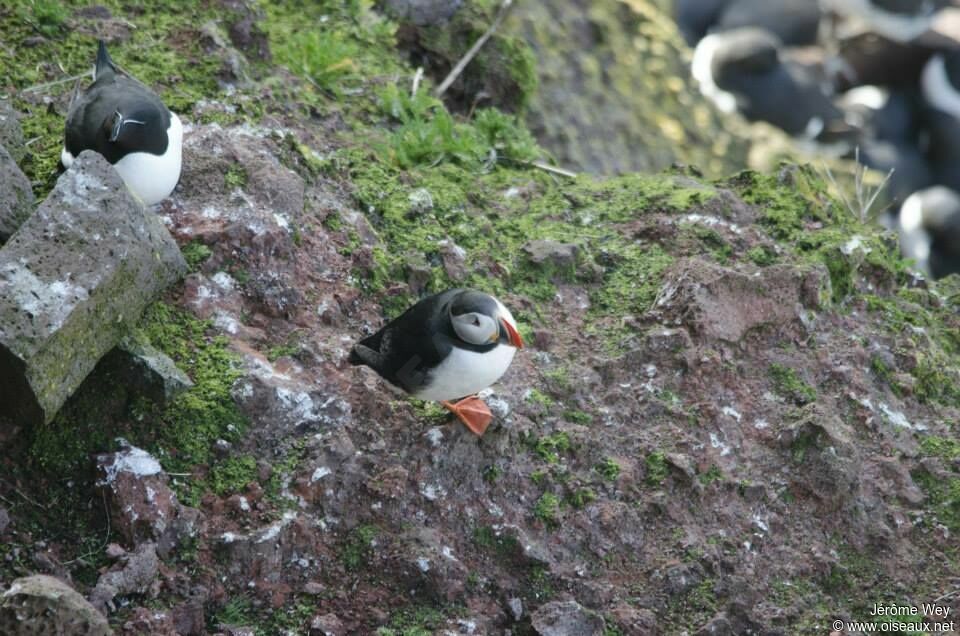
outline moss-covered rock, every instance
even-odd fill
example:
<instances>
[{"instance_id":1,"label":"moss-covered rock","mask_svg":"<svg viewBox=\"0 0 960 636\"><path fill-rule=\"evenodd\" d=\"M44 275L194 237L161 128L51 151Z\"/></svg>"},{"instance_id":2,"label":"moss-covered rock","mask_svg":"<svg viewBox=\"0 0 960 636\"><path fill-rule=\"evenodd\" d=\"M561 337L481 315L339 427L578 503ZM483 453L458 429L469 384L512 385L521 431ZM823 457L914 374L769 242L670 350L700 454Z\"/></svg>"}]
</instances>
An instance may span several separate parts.
<instances>
[{"instance_id":1,"label":"moss-covered rock","mask_svg":"<svg viewBox=\"0 0 960 636\"><path fill-rule=\"evenodd\" d=\"M0 252L0 386L7 397L0 403L0 417L36 426L50 421L65 401L100 360L136 322L147 303L184 273L187 265L165 227L135 200L111 165L99 155L89 150L78 157L75 166L63 175L54 191Z\"/></svg>"}]
</instances>

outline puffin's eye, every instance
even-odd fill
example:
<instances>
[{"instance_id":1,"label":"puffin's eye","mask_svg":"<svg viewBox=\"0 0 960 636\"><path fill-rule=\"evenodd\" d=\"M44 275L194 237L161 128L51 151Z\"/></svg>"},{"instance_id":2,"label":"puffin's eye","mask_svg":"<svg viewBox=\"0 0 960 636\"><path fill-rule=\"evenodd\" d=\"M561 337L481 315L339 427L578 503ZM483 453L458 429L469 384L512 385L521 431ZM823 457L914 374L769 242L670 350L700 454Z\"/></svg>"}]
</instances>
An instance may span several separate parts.
<instances>
[{"instance_id":1,"label":"puffin's eye","mask_svg":"<svg viewBox=\"0 0 960 636\"><path fill-rule=\"evenodd\" d=\"M474 316L472 323L473 325L478 327L480 324L478 317Z\"/></svg>"}]
</instances>

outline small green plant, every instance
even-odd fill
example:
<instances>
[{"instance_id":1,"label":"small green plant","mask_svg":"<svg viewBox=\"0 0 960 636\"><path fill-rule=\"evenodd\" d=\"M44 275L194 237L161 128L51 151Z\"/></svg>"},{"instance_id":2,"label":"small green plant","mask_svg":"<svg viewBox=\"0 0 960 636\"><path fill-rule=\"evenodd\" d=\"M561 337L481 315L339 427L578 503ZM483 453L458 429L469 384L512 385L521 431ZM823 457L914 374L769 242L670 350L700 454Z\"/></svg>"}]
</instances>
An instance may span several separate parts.
<instances>
[{"instance_id":1,"label":"small green plant","mask_svg":"<svg viewBox=\"0 0 960 636\"><path fill-rule=\"evenodd\" d=\"M659 486L664 482L668 474L668 467L666 457L664 453L660 451L656 451L647 455L646 462L646 466L647 470L646 481L650 486Z\"/></svg>"},{"instance_id":2,"label":"small green plant","mask_svg":"<svg viewBox=\"0 0 960 636\"><path fill-rule=\"evenodd\" d=\"M713 483L720 480L722 478L722 474L718 466L714 464L705 472L700 474L698 478L701 484L708 486Z\"/></svg>"},{"instance_id":3,"label":"small green plant","mask_svg":"<svg viewBox=\"0 0 960 636\"><path fill-rule=\"evenodd\" d=\"M548 463L553 464L558 463L560 458L560 454L570 450L571 444L568 433L561 431L540 438L535 444L534 448L537 454Z\"/></svg>"},{"instance_id":4,"label":"small green plant","mask_svg":"<svg viewBox=\"0 0 960 636\"><path fill-rule=\"evenodd\" d=\"M577 509L581 509L590 503L596 500L596 495L590 488L580 488L570 494L568 498L571 506Z\"/></svg>"},{"instance_id":5,"label":"small green plant","mask_svg":"<svg viewBox=\"0 0 960 636\"><path fill-rule=\"evenodd\" d=\"M42 35L48 37L55 37L60 33L69 15L68 9L64 3L57 0L28 0L20 6L20 17Z\"/></svg>"},{"instance_id":6,"label":"small green plant","mask_svg":"<svg viewBox=\"0 0 960 636\"><path fill-rule=\"evenodd\" d=\"M774 384L774 390L779 395L794 402L798 405L803 405L812 402L816 399L816 390L802 380L795 369L776 363L770 366L769 372Z\"/></svg>"},{"instance_id":7,"label":"small green plant","mask_svg":"<svg viewBox=\"0 0 960 636\"><path fill-rule=\"evenodd\" d=\"M212 256L213 252L208 246L198 240L193 240L184 246L181 251L186 261L191 272L197 271L202 263Z\"/></svg>"},{"instance_id":8,"label":"small green plant","mask_svg":"<svg viewBox=\"0 0 960 636\"><path fill-rule=\"evenodd\" d=\"M487 483L492 484L496 482L502 474L502 469L495 465L488 465L483 470L483 478Z\"/></svg>"},{"instance_id":9,"label":"small green plant","mask_svg":"<svg viewBox=\"0 0 960 636\"><path fill-rule=\"evenodd\" d=\"M555 526L558 522L558 517L560 510L561 501L557 496L551 493L544 493L537 502L534 508L534 516L542 521L549 526Z\"/></svg>"},{"instance_id":10,"label":"small green plant","mask_svg":"<svg viewBox=\"0 0 960 636\"><path fill-rule=\"evenodd\" d=\"M341 553L341 560L345 567L349 571L354 571L359 569L366 563L370 556L373 543L377 535L377 527L370 525L362 525L355 528L351 531L347 541Z\"/></svg>"},{"instance_id":11,"label":"small green plant","mask_svg":"<svg viewBox=\"0 0 960 636\"><path fill-rule=\"evenodd\" d=\"M211 490L219 496L240 491L249 483L257 480L257 468L255 459L250 455L231 457L217 464L212 468L209 481Z\"/></svg>"},{"instance_id":12,"label":"small green plant","mask_svg":"<svg viewBox=\"0 0 960 636\"><path fill-rule=\"evenodd\" d=\"M235 164L230 166L224 176L224 182L226 186L231 189L244 188L247 184L248 180L248 176L244 168L237 164Z\"/></svg>"},{"instance_id":13,"label":"small green plant","mask_svg":"<svg viewBox=\"0 0 960 636\"><path fill-rule=\"evenodd\" d=\"M776 260L776 253L772 248L765 246L757 246L747 251L746 255L753 263L759 266L767 266L773 264Z\"/></svg>"},{"instance_id":14,"label":"small green plant","mask_svg":"<svg viewBox=\"0 0 960 636\"><path fill-rule=\"evenodd\" d=\"M574 409L575 410L568 410L564 412L564 417L570 422L582 425L588 425L592 423L594 419L592 415L583 411Z\"/></svg>"},{"instance_id":15,"label":"small green plant","mask_svg":"<svg viewBox=\"0 0 960 636\"><path fill-rule=\"evenodd\" d=\"M615 481L618 477L621 471L621 467L614 459L607 457L595 466L595 470L605 479L609 481Z\"/></svg>"},{"instance_id":16,"label":"small green plant","mask_svg":"<svg viewBox=\"0 0 960 636\"><path fill-rule=\"evenodd\" d=\"M251 601L249 597L244 594L231 597L214 617L214 623L237 626L246 624L253 614Z\"/></svg>"}]
</instances>

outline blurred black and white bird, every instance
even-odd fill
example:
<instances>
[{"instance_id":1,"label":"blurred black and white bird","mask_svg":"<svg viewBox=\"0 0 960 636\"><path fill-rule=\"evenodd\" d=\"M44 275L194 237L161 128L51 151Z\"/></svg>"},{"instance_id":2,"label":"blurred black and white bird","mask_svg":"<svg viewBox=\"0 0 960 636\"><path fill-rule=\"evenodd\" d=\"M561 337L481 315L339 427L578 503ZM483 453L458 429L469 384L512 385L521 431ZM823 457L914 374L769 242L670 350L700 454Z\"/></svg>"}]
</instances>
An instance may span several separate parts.
<instances>
[{"instance_id":1,"label":"blurred black and white bird","mask_svg":"<svg viewBox=\"0 0 960 636\"><path fill-rule=\"evenodd\" d=\"M861 21L864 29L878 34L895 41L908 42L914 40L930 30L939 11L949 6L955 6L955 0L821 0L823 7L844 17Z\"/></svg>"},{"instance_id":2,"label":"blurred black and white bird","mask_svg":"<svg viewBox=\"0 0 960 636\"><path fill-rule=\"evenodd\" d=\"M674 0L674 17L685 39L690 46L695 46L704 37L712 32L721 32L746 27L762 28L775 35L786 46L804 46L816 43L821 14L818 2L811 0Z\"/></svg>"},{"instance_id":3,"label":"blurred black and white bird","mask_svg":"<svg viewBox=\"0 0 960 636\"><path fill-rule=\"evenodd\" d=\"M132 193L148 206L158 203L171 194L179 179L181 170L183 129L180 119L165 106L159 96L140 82L119 70L112 60L103 41L99 41L93 83L73 100L69 110L65 127L65 141L61 156L62 165L68 169L79 153L89 149L100 153L113 165Z\"/></svg>"},{"instance_id":4,"label":"blurred black and white bird","mask_svg":"<svg viewBox=\"0 0 960 636\"><path fill-rule=\"evenodd\" d=\"M826 91L821 77L804 65L782 60L780 54L781 42L767 31L755 27L710 34L701 40L694 53L691 72L699 84L701 92L725 112L737 111L750 120L767 122L798 138L843 147L843 153L856 133L845 120L843 112L832 102Z\"/></svg>"},{"instance_id":5,"label":"blurred black and white bird","mask_svg":"<svg viewBox=\"0 0 960 636\"><path fill-rule=\"evenodd\" d=\"M926 136L921 127L922 104L913 91L892 89L875 86L862 86L849 91L838 99L838 105L845 111L847 120L861 132L856 144L859 149L858 160L866 166L885 174L892 172L887 187L890 202L894 210L910 195L933 184L933 176L925 156Z\"/></svg>"},{"instance_id":6,"label":"blurred black and white bird","mask_svg":"<svg viewBox=\"0 0 960 636\"><path fill-rule=\"evenodd\" d=\"M352 365L367 365L392 384L420 399L439 401L478 436L483 434L492 418L490 410L476 394L496 382L508 369L517 350L524 345L511 312L497 299L488 294L468 289L452 289L423 299L374 334L362 340L353 347L349 359ZM455 403L450 402L457 398L465 398Z\"/></svg>"},{"instance_id":7,"label":"blurred black and white bird","mask_svg":"<svg viewBox=\"0 0 960 636\"><path fill-rule=\"evenodd\" d=\"M912 194L902 206L899 217L899 227L902 251L905 257L914 259L920 269L937 278L960 272L960 195L955 191L942 186L935 186Z\"/></svg>"},{"instance_id":8,"label":"blurred black and white bird","mask_svg":"<svg viewBox=\"0 0 960 636\"><path fill-rule=\"evenodd\" d=\"M929 134L929 143L928 158L936 182L960 192L960 52L953 52L934 55L925 66L922 77L922 93L926 106L924 122Z\"/></svg>"}]
</instances>

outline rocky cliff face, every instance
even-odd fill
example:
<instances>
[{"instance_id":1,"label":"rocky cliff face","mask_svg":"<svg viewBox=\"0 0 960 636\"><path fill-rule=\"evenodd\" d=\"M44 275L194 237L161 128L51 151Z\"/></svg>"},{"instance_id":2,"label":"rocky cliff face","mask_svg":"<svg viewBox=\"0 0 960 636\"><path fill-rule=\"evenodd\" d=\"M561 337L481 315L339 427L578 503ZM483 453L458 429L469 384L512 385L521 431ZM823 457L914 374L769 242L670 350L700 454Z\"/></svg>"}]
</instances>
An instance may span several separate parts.
<instances>
[{"instance_id":1,"label":"rocky cliff face","mask_svg":"<svg viewBox=\"0 0 960 636\"><path fill-rule=\"evenodd\" d=\"M783 165L769 175L744 171L714 181L688 171L609 178L565 178L529 165L544 155L516 118L491 109L456 118L424 90L411 96L410 49L396 50L395 25L363 5L265 6L261 12L233 2L189 9L106 7L65 12L55 34L80 73L92 48L85 32L114 32L116 60L152 83L187 122L182 183L156 211L179 245L191 269L184 281L147 309L132 338L167 354L194 383L181 394L146 391L106 357L49 424L0 431L0 584L39 572L67 580L108 616L114 632L130 634L289 633L822 634L835 619L863 619L874 603L939 606L956 613L960 484L957 281L929 284L911 275L892 241L833 199L816 169ZM490 290L512 308L528 346L487 398L496 418L484 438L476 438L436 406L400 396L372 373L346 364L350 344L420 296L455 284ZM50 186L48 150L57 146L58 93L44 102L21 89L59 76L38 62L56 45L41 38L28 52L21 71L8 72L31 144L21 163L42 200ZM38 16L25 4L10 30L19 46L35 35ZM19 596L0 598L0 617Z\"/></svg>"}]
</instances>

